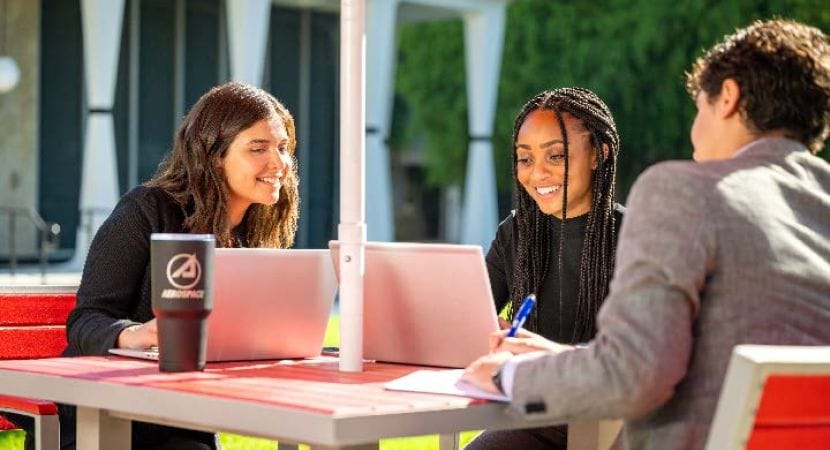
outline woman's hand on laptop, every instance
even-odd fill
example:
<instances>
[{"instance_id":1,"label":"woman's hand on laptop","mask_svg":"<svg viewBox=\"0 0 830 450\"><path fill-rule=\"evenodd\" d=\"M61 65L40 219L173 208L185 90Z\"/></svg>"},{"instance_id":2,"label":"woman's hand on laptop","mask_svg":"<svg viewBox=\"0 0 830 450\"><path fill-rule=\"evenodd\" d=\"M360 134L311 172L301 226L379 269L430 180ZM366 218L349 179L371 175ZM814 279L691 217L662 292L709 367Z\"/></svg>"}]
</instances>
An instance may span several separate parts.
<instances>
[{"instance_id":1,"label":"woman's hand on laptop","mask_svg":"<svg viewBox=\"0 0 830 450\"><path fill-rule=\"evenodd\" d=\"M489 339L489 344L491 353L508 352L515 354L543 351L556 354L573 349L573 346L560 344L545 338L539 335L524 329L519 329L514 337L507 337L509 330L501 330L492 334Z\"/></svg>"},{"instance_id":2,"label":"woman's hand on laptop","mask_svg":"<svg viewBox=\"0 0 830 450\"><path fill-rule=\"evenodd\" d=\"M139 325L131 326L122 330L117 339L117 347L131 349L147 349L158 346L158 336L156 318Z\"/></svg>"}]
</instances>

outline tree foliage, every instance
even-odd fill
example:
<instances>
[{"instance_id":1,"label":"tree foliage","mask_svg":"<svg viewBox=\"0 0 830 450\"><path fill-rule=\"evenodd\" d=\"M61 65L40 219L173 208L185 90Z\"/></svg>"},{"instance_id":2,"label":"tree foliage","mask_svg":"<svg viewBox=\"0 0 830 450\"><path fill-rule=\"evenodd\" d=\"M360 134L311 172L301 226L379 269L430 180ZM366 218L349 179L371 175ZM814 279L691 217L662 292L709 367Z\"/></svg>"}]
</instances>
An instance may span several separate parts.
<instances>
[{"instance_id":1,"label":"tree foliage","mask_svg":"<svg viewBox=\"0 0 830 450\"><path fill-rule=\"evenodd\" d=\"M410 141L422 136L427 167L427 182L432 185L448 185L463 178L468 137L467 124L467 98L465 87L463 28L461 21L448 21L405 26L399 37L400 53L397 72L396 89L399 100L396 104L394 123L404 112L410 119L402 132L398 131L400 126L393 123L393 143Z\"/></svg>"},{"instance_id":2,"label":"tree foliage","mask_svg":"<svg viewBox=\"0 0 830 450\"><path fill-rule=\"evenodd\" d=\"M539 91L562 86L582 86L592 89L609 104L616 120L622 143L619 167L620 198L624 199L629 186L644 168L660 160L690 158L691 150L688 134L694 114L694 106L684 87L684 74L696 57L726 34L756 19L782 17L800 20L830 32L830 2L826 0L734 0L727 2L712 0L514 0L508 9L494 136L494 155L500 189L511 189L510 148L513 119L526 100ZM407 25L400 31L400 57L395 88L410 117L403 140L423 135L429 182L436 185L458 184L463 178L468 141L463 46L463 24L459 21Z\"/></svg>"}]
</instances>

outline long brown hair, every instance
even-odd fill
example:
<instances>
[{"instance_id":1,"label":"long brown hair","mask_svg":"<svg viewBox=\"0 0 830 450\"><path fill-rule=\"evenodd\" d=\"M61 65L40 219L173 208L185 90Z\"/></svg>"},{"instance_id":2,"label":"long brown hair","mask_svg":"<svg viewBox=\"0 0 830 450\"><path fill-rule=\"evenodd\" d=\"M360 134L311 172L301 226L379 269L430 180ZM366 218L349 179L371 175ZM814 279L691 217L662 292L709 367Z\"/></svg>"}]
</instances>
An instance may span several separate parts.
<instances>
[{"instance_id":1,"label":"long brown hair","mask_svg":"<svg viewBox=\"0 0 830 450\"><path fill-rule=\"evenodd\" d=\"M596 94L584 88L562 88L540 93L529 100L518 115L514 123L512 152L516 210L514 232L517 252L511 296L510 317L514 317L524 297L539 290L547 274L552 243L550 242L555 223L551 217L543 213L518 180L516 142L520 128L530 113L541 109L554 111L563 137L564 148L563 219L560 223L560 235L558 249L559 281L559 307L561 313L562 305L563 263L567 204L569 140L562 116L566 112L577 118L589 134L599 164L592 176L592 203L586 226L585 239L581 253L580 274L575 327L572 331L572 342L582 342L591 339L595 333L595 317L606 295L613 272L616 247L616 230L614 208L616 161L620 145L618 133L609 108ZM534 313L526 325L534 332L539 327ZM603 145L609 148L606 156L603 150Z\"/></svg>"},{"instance_id":2,"label":"long brown hair","mask_svg":"<svg viewBox=\"0 0 830 450\"><path fill-rule=\"evenodd\" d=\"M287 248L293 244L297 225L299 199L298 194L298 179L294 157L296 138L293 116L277 99L262 89L241 83L233 82L215 87L201 97L189 112L176 133L173 148L162 162L156 175L144 185L163 189L181 206L185 214L184 228L191 233L214 233L219 247L230 247L238 244L253 247ZM237 134L261 120L270 120L276 118L280 119L289 137L289 150L294 164L287 168L278 202L274 205L253 204L249 207L235 236L231 234L228 209L229 189L226 177L219 165Z\"/></svg>"}]
</instances>

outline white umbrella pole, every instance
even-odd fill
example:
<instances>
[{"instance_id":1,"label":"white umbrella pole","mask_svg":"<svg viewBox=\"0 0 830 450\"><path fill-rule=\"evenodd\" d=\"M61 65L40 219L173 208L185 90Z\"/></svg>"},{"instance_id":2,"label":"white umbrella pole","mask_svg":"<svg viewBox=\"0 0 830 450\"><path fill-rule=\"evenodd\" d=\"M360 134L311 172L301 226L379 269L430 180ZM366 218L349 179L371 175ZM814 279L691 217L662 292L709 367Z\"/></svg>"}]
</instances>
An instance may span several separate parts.
<instances>
[{"instance_id":1,"label":"white umbrella pole","mask_svg":"<svg viewBox=\"0 0 830 450\"><path fill-rule=\"evenodd\" d=\"M340 242L340 355L339 370L346 372L361 372L363 368L363 298L364 248L366 240L365 209L364 203L365 189L364 161L365 157L365 98L364 94L365 80L365 0L341 0L340 29L340 190L340 222L337 235Z\"/></svg>"}]
</instances>

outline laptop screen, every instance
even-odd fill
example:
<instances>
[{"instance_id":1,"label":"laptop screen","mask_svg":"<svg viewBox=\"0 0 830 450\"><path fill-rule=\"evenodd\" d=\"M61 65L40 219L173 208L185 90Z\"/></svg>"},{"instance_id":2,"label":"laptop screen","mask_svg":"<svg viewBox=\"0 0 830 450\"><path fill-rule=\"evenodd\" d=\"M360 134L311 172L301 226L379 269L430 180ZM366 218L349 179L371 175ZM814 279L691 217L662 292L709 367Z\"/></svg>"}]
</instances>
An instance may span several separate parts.
<instances>
[{"instance_id":1,"label":"laptop screen","mask_svg":"<svg viewBox=\"0 0 830 450\"><path fill-rule=\"evenodd\" d=\"M498 322L481 247L449 244L387 243L368 242L365 249L364 304L364 358L390 362L449 367L464 367L480 356L488 352L488 336L498 329ZM340 242L330 241L332 257L339 277Z\"/></svg>"},{"instance_id":2,"label":"laptop screen","mask_svg":"<svg viewBox=\"0 0 830 450\"><path fill-rule=\"evenodd\" d=\"M214 309L208 321L208 361L290 358L316 356L320 353L337 286L328 250L260 249L221 248L216 250Z\"/></svg>"},{"instance_id":3,"label":"laptop screen","mask_svg":"<svg viewBox=\"0 0 830 450\"><path fill-rule=\"evenodd\" d=\"M336 290L337 284L328 250L242 249L230 249L222 248L215 251L213 310L208 317L206 359L211 362L222 361L296 358L316 356L320 354ZM150 350L111 349L110 353L146 359L158 359L158 353Z\"/></svg>"}]
</instances>

